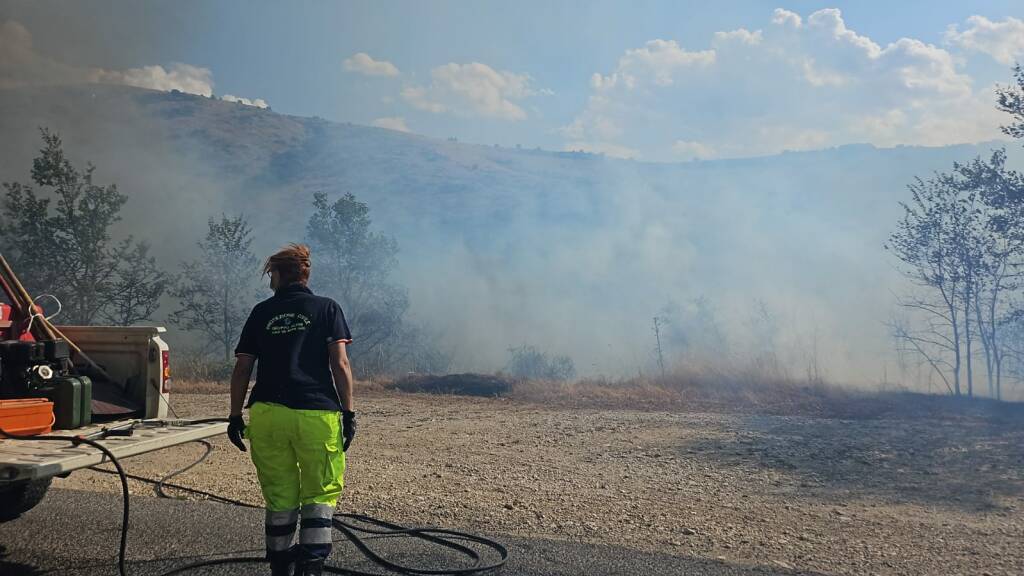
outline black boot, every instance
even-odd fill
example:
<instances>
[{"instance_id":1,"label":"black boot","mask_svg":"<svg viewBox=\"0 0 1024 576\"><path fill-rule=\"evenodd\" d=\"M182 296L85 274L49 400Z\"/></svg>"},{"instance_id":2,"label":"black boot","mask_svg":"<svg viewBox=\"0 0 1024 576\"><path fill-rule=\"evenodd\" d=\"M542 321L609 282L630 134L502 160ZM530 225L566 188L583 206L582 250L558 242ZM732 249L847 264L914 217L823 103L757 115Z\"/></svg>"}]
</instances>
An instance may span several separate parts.
<instances>
[{"instance_id":1,"label":"black boot","mask_svg":"<svg viewBox=\"0 0 1024 576\"><path fill-rule=\"evenodd\" d=\"M271 576L293 576L292 568L293 564L291 560L273 560L270 562L271 572Z\"/></svg>"},{"instance_id":2,"label":"black boot","mask_svg":"<svg viewBox=\"0 0 1024 576\"><path fill-rule=\"evenodd\" d=\"M315 560L306 560L300 563L297 567L298 570L294 576L321 576L323 571L324 561L323 559L317 559Z\"/></svg>"},{"instance_id":3,"label":"black boot","mask_svg":"<svg viewBox=\"0 0 1024 576\"><path fill-rule=\"evenodd\" d=\"M293 568L296 558L296 550L294 546L286 552L280 552L269 554L269 561L271 569L271 576L293 576Z\"/></svg>"}]
</instances>

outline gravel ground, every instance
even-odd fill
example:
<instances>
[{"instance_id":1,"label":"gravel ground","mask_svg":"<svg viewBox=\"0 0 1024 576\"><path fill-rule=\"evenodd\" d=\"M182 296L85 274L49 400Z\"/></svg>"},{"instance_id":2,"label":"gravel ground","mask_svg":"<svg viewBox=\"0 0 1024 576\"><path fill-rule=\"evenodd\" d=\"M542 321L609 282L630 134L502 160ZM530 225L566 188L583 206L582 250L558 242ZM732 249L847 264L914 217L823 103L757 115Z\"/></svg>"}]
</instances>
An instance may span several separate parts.
<instances>
[{"instance_id":1,"label":"gravel ground","mask_svg":"<svg viewBox=\"0 0 1024 576\"><path fill-rule=\"evenodd\" d=\"M1024 421L988 422L974 418L857 420L747 415L556 409L497 399L381 394L359 398L360 432L350 452L342 508L400 522L606 544L742 566L765 566L826 574L1021 575L1024 567ZM260 504L261 500L251 461L219 436L213 456L174 482ZM192 461L203 452L199 445L188 445L127 460L128 472L155 478ZM180 416L222 415L229 403L225 395L178 395L173 400ZM55 483L55 487L102 491L119 489L110 476L83 470ZM153 487L132 481L132 492L151 495Z\"/></svg>"}]
</instances>

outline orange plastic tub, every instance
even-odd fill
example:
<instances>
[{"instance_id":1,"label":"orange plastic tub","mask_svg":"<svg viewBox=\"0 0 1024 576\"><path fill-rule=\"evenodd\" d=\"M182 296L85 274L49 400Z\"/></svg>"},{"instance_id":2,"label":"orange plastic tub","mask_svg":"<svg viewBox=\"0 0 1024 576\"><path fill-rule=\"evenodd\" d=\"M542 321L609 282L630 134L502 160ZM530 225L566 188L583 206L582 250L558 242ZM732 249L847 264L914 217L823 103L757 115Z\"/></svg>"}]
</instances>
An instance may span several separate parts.
<instances>
[{"instance_id":1,"label":"orange plastic tub","mask_svg":"<svg viewBox=\"0 0 1024 576\"><path fill-rule=\"evenodd\" d=\"M14 399L12 400L0 400L0 429L14 435L35 435L49 433L52 429L55 419L53 408L53 402L45 399Z\"/></svg>"}]
</instances>

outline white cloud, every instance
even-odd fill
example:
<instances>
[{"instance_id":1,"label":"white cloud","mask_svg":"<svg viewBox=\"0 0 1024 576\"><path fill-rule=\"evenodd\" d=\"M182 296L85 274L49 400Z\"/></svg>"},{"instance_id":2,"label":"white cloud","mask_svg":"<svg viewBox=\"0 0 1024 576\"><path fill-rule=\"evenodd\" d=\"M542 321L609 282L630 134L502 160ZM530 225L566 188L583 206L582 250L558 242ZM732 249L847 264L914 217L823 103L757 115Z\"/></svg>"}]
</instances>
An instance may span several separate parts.
<instances>
[{"instance_id":1,"label":"white cloud","mask_svg":"<svg viewBox=\"0 0 1024 576\"><path fill-rule=\"evenodd\" d=\"M642 48L628 50L620 59L616 71L606 77L596 74L592 77L591 86L599 90L610 90L622 85L630 91L643 83L652 82L659 87L672 85L674 75L685 68L708 66L714 62L716 53L712 50L690 52L683 49L673 40L654 39L650 41Z\"/></svg>"},{"instance_id":2,"label":"white cloud","mask_svg":"<svg viewBox=\"0 0 1024 576\"><path fill-rule=\"evenodd\" d=\"M411 132L406 123L405 119L401 117L383 117L375 119L371 123L372 126L403 132Z\"/></svg>"},{"instance_id":3,"label":"white cloud","mask_svg":"<svg viewBox=\"0 0 1024 576\"><path fill-rule=\"evenodd\" d=\"M363 52L361 52L343 60L343 66L345 70L371 76L375 76L394 77L400 75L400 70L390 62L374 60L371 56Z\"/></svg>"},{"instance_id":4,"label":"white cloud","mask_svg":"<svg viewBox=\"0 0 1024 576\"><path fill-rule=\"evenodd\" d=\"M652 40L640 48L626 50L611 72L592 74L589 102L562 131L567 147L632 151L644 159L659 160L757 155L867 141L882 146L901 144L941 145L998 138L1000 118L994 109L991 85L976 88L974 80L961 69L962 62L946 49L907 37L884 46L848 27L838 9L819 10L805 17L779 8L763 30L740 29L716 33L708 49L684 50L675 40Z\"/></svg>"},{"instance_id":5,"label":"white cloud","mask_svg":"<svg viewBox=\"0 0 1024 576\"><path fill-rule=\"evenodd\" d=\"M466 64L451 63L434 68L431 72L431 83L427 86L408 86L402 90L401 95L404 100L417 109L435 113L448 113L466 116L473 116L513 121L524 120L528 115L517 102L544 92L536 90L531 86L532 80L528 75L496 70L482 63L473 62Z\"/></svg>"},{"instance_id":6,"label":"white cloud","mask_svg":"<svg viewBox=\"0 0 1024 576\"><path fill-rule=\"evenodd\" d=\"M838 72L831 70L821 70L817 68L813 57L807 56L801 63L802 70L804 79L813 86L819 87L826 86L841 86L850 81L850 78Z\"/></svg>"},{"instance_id":7,"label":"white cloud","mask_svg":"<svg viewBox=\"0 0 1024 576\"><path fill-rule=\"evenodd\" d=\"M269 107L268 103L263 99L258 98L256 99L249 99L226 94L221 99L228 102L232 102L264 109Z\"/></svg>"},{"instance_id":8,"label":"white cloud","mask_svg":"<svg viewBox=\"0 0 1024 576\"><path fill-rule=\"evenodd\" d=\"M419 86L411 86L403 89L401 95L403 99L417 109L435 113L442 113L447 111L447 107L439 102L432 101L427 92L427 89Z\"/></svg>"},{"instance_id":9,"label":"white cloud","mask_svg":"<svg viewBox=\"0 0 1024 576\"><path fill-rule=\"evenodd\" d=\"M742 28L726 32L716 32L714 35L714 44L717 45L728 42L738 42L742 44L753 45L760 44L763 38L763 33L759 30L752 32Z\"/></svg>"},{"instance_id":10,"label":"white cloud","mask_svg":"<svg viewBox=\"0 0 1024 576\"><path fill-rule=\"evenodd\" d=\"M951 25L945 35L946 41L952 45L971 51L981 52L989 55L999 63L1009 66L1014 64L1018 60L1024 58L1024 21L1009 16L1005 21L992 21L983 16L975 15L967 18L965 30L960 31L956 25Z\"/></svg>"},{"instance_id":11,"label":"white cloud","mask_svg":"<svg viewBox=\"0 0 1024 576\"><path fill-rule=\"evenodd\" d=\"M90 74L90 79L97 83L118 84L163 91L177 90L187 93L208 96L213 95L213 75L209 69L181 63L173 63L167 70L158 65L154 65L122 70L93 69Z\"/></svg>"},{"instance_id":12,"label":"white cloud","mask_svg":"<svg viewBox=\"0 0 1024 576\"><path fill-rule=\"evenodd\" d=\"M793 28L800 28L802 25L802 17L796 13L780 8L776 8L773 13L772 23L781 26L787 26Z\"/></svg>"},{"instance_id":13,"label":"white cloud","mask_svg":"<svg viewBox=\"0 0 1024 576\"><path fill-rule=\"evenodd\" d=\"M879 56L883 61L885 74L897 79L907 90L922 94L930 93L947 96L968 96L972 90L970 77L957 71L952 55L943 49L915 39L902 38L888 46Z\"/></svg>"},{"instance_id":14,"label":"white cloud","mask_svg":"<svg viewBox=\"0 0 1024 576\"><path fill-rule=\"evenodd\" d=\"M881 53L881 47L869 38L862 36L847 28L839 9L829 8L816 11L807 18L806 28L809 34L819 35L826 40L825 46L840 50L848 50L858 55L862 55L870 59L879 57Z\"/></svg>"}]
</instances>

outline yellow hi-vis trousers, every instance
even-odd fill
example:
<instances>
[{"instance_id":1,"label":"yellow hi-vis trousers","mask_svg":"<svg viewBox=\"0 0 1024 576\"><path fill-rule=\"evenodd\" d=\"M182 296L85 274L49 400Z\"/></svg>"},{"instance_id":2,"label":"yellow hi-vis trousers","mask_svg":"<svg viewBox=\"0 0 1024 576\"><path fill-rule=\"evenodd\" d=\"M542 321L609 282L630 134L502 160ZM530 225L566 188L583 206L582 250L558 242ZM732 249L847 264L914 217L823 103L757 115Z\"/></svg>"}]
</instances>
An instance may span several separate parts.
<instances>
[{"instance_id":1,"label":"yellow hi-vis trousers","mask_svg":"<svg viewBox=\"0 0 1024 576\"><path fill-rule=\"evenodd\" d=\"M339 412L327 410L299 410L272 403L257 402L250 408L248 425L245 434L250 442L251 453L266 505L266 540L269 559L289 554L297 522L301 516L299 555L304 558L325 558L330 554L332 537L331 519L344 482L345 459L340 434Z\"/></svg>"}]
</instances>

